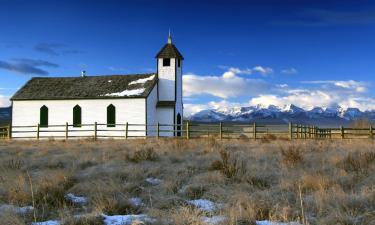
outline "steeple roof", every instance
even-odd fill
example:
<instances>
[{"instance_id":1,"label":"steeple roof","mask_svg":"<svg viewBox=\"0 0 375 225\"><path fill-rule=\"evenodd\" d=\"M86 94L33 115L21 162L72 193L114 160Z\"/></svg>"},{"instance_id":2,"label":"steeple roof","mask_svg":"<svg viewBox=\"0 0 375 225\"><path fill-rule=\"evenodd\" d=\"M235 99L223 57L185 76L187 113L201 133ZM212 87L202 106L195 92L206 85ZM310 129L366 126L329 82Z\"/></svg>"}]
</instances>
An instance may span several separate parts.
<instances>
[{"instance_id":1,"label":"steeple roof","mask_svg":"<svg viewBox=\"0 0 375 225\"><path fill-rule=\"evenodd\" d=\"M182 55L176 47L172 42L172 38L170 32L169 33L168 40L167 44L163 46L163 47L158 53L156 56L156 58L171 58L184 59Z\"/></svg>"}]
</instances>

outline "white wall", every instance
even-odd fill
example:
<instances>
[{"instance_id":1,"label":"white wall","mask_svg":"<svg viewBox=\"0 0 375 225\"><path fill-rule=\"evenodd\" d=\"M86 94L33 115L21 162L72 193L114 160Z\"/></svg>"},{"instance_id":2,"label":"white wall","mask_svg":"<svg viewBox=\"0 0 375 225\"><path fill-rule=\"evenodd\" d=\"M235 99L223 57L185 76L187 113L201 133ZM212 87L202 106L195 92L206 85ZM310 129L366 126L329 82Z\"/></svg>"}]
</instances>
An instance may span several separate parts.
<instances>
[{"instance_id":1,"label":"white wall","mask_svg":"<svg viewBox=\"0 0 375 225\"><path fill-rule=\"evenodd\" d=\"M156 105L158 100L157 97L157 85L155 85L153 89L150 93L147 99L147 125L149 125L147 130L148 130L147 136L155 136L157 127L155 126L157 123L157 118Z\"/></svg>"},{"instance_id":2,"label":"white wall","mask_svg":"<svg viewBox=\"0 0 375 225\"><path fill-rule=\"evenodd\" d=\"M174 124L174 119L173 121L174 115L174 111L173 107L158 107L157 110L157 118L158 122L162 125L170 125ZM160 136L174 136L174 133L172 132L160 132ZM173 126L160 126L160 130L173 130Z\"/></svg>"},{"instance_id":3,"label":"white wall","mask_svg":"<svg viewBox=\"0 0 375 225\"><path fill-rule=\"evenodd\" d=\"M127 122L133 124L146 124L146 98L132 98L130 99L108 99L86 100L65 100L23 101L13 101L13 111L12 124L13 128L12 137L35 137L37 132L29 133L16 133L17 131L26 130L35 131L37 128L18 128L15 126L36 126L40 121L40 108L45 104L49 110L49 125L63 125L67 122L71 125L73 122L73 107L78 104L82 110L82 124L93 124L96 122L100 124L106 124L107 116L107 106L113 104L116 108L116 124L124 124ZM99 131L97 135L118 136L125 136L125 125L107 128L106 126L98 126L98 129L107 129L112 131ZM86 127L84 126L80 128L69 127L70 130L76 130L79 132L72 132L68 135L77 136L94 136L93 131L82 131L85 130L93 130L93 126ZM145 126L130 126L128 135L131 136L144 136L145 132L129 131L131 130L145 130ZM40 132L40 136L64 136L65 132L56 132L46 133ZM50 127L46 128L41 128L41 131L46 130L64 130L64 127Z\"/></svg>"},{"instance_id":4,"label":"white wall","mask_svg":"<svg viewBox=\"0 0 375 225\"><path fill-rule=\"evenodd\" d=\"M176 118L177 116L177 115L179 112L181 116L183 119L183 99L182 101L183 96L182 73L183 60L181 60L181 66L179 67L178 68L176 63L177 73L177 81L176 83L177 87L176 93L177 91L176 105ZM176 119L176 123L177 122L177 118Z\"/></svg>"},{"instance_id":5,"label":"white wall","mask_svg":"<svg viewBox=\"0 0 375 225\"><path fill-rule=\"evenodd\" d=\"M163 67L163 59L158 59L158 68L159 88L159 101L174 101L175 99L175 65L176 61L173 57L170 60L170 66L166 67Z\"/></svg>"}]
</instances>

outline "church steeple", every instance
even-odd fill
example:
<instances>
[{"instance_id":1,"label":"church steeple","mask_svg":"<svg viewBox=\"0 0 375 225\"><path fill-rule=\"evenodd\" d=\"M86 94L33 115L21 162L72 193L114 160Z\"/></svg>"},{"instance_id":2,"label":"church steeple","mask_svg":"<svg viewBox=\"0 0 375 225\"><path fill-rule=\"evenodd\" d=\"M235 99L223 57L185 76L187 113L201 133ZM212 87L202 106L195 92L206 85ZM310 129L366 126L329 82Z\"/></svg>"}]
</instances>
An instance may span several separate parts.
<instances>
[{"instance_id":1,"label":"church steeple","mask_svg":"<svg viewBox=\"0 0 375 225\"><path fill-rule=\"evenodd\" d=\"M169 29L168 42L166 43L171 44L172 44L172 38L170 30Z\"/></svg>"},{"instance_id":2,"label":"church steeple","mask_svg":"<svg viewBox=\"0 0 375 225\"><path fill-rule=\"evenodd\" d=\"M170 31L169 31L167 44L165 44L161 50L157 53L156 58L175 58L183 60L184 59L182 55L178 50L174 44L172 42L172 36Z\"/></svg>"}]
</instances>

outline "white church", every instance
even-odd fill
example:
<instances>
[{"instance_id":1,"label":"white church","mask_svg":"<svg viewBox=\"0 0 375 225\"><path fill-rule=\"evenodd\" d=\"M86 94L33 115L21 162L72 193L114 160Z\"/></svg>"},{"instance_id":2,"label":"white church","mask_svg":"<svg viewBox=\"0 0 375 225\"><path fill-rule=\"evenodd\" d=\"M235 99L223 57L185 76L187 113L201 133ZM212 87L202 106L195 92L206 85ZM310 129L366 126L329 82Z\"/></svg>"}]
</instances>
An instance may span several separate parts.
<instances>
[{"instance_id":1,"label":"white church","mask_svg":"<svg viewBox=\"0 0 375 225\"><path fill-rule=\"evenodd\" d=\"M12 104L12 138L31 138L36 135L31 132L38 124L38 135L46 137L64 137L63 124L69 129L69 136L76 137L92 135L93 131L92 125L97 123L97 129L104 137L124 137L125 124L129 125L126 136L156 136L155 125L161 124L159 136L180 136L183 114L182 89L182 67L184 58L172 42L170 34L167 42L156 56L157 64L157 73L122 75L86 76L84 72L80 77L35 77L30 80L11 98ZM175 130L172 132L167 132L162 130Z\"/></svg>"}]
</instances>

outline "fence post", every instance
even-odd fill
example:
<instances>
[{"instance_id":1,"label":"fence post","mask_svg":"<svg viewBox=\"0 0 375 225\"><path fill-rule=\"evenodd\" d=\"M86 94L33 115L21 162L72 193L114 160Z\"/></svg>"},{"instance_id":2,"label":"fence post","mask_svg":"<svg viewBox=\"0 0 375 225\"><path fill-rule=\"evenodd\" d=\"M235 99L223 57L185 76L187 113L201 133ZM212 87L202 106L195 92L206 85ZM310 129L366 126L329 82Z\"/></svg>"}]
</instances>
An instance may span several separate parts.
<instances>
[{"instance_id":1,"label":"fence post","mask_svg":"<svg viewBox=\"0 0 375 225\"><path fill-rule=\"evenodd\" d=\"M292 124L293 123L289 122L289 137L291 141L293 138L293 129L292 131L293 127L292 129Z\"/></svg>"},{"instance_id":2,"label":"fence post","mask_svg":"<svg viewBox=\"0 0 375 225\"><path fill-rule=\"evenodd\" d=\"M160 125L158 121L157 126L157 137L159 140L160 132Z\"/></svg>"},{"instance_id":3,"label":"fence post","mask_svg":"<svg viewBox=\"0 0 375 225\"><path fill-rule=\"evenodd\" d=\"M66 122L65 127L65 140L68 140L68 136L69 138L68 133L68 128L69 130L68 126L68 122Z\"/></svg>"},{"instance_id":4,"label":"fence post","mask_svg":"<svg viewBox=\"0 0 375 225\"><path fill-rule=\"evenodd\" d=\"M220 140L222 140L222 135L223 137L222 132L222 122L220 122L219 127L220 131L219 129Z\"/></svg>"},{"instance_id":5,"label":"fence post","mask_svg":"<svg viewBox=\"0 0 375 225\"><path fill-rule=\"evenodd\" d=\"M190 134L189 127L189 123L187 120L186 125L186 138L189 139L190 139Z\"/></svg>"},{"instance_id":6,"label":"fence post","mask_svg":"<svg viewBox=\"0 0 375 225\"><path fill-rule=\"evenodd\" d=\"M7 138L10 139L11 139L11 125L8 125L7 130Z\"/></svg>"},{"instance_id":7,"label":"fence post","mask_svg":"<svg viewBox=\"0 0 375 225\"><path fill-rule=\"evenodd\" d=\"M256 132L257 132L256 129L256 124L254 121L253 126L253 139L256 140L257 139Z\"/></svg>"},{"instance_id":8,"label":"fence post","mask_svg":"<svg viewBox=\"0 0 375 225\"><path fill-rule=\"evenodd\" d=\"M37 129L37 140L39 140L40 136L40 125L38 122Z\"/></svg>"},{"instance_id":9,"label":"fence post","mask_svg":"<svg viewBox=\"0 0 375 225\"><path fill-rule=\"evenodd\" d=\"M125 139L128 139L128 122L126 122L125 127Z\"/></svg>"},{"instance_id":10,"label":"fence post","mask_svg":"<svg viewBox=\"0 0 375 225\"><path fill-rule=\"evenodd\" d=\"M373 128L371 124L369 129L370 137L372 140L373 138Z\"/></svg>"},{"instance_id":11,"label":"fence post","mask_svg":"<svg viewBox=\"0 0 375 225\"><path fill-rule=\"evenodd\" d=\"M97 122L95 122L94 127L94 141L98 140L97 139Z\"/></svg>"},{"instance_id":12,"label":"fence post","mask_svg":"<svg viewBox=\"0 0 375 225\"><path fill-rule=\"evenodd\" d=\"M341 135L341 139L344 139L344 127L342 126L340 126Z\"/></svg>"}]
</instances>

